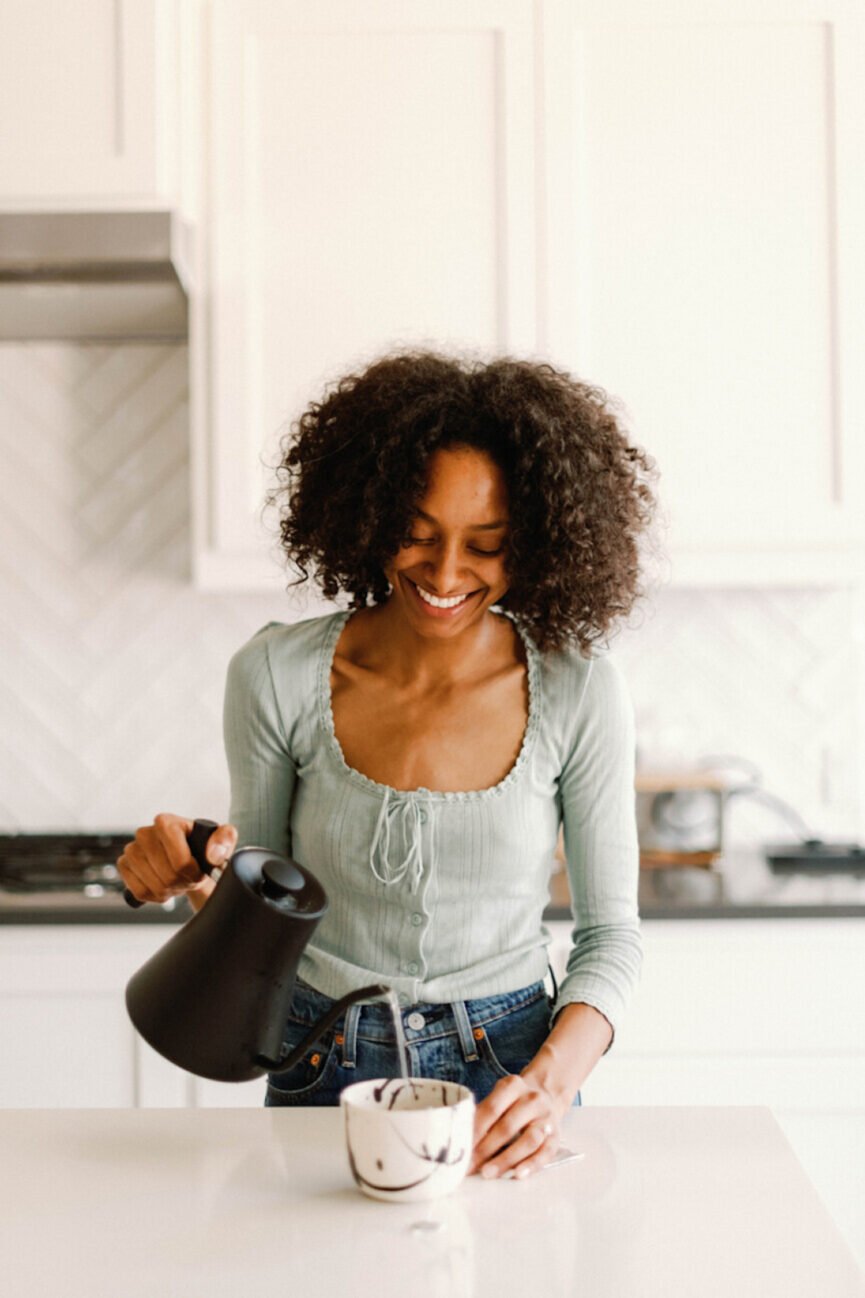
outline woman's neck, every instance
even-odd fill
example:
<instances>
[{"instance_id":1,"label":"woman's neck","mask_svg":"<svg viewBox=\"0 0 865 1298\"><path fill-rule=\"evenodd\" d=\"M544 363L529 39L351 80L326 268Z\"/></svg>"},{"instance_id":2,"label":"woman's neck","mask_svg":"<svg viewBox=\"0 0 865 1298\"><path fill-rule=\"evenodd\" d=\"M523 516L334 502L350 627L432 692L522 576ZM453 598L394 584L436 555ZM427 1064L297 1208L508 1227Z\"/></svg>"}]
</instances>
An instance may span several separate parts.
<instances>
[{"instance_id":1,"label":"woman's neck","mask_svg":"<svg viewBox=\"0 0 865 1298\"><path fill-rule=\"evenodd\" d=\"M402 686L423 689L448 683L457 684L477 678L479 672L499 665L511 655L515 659L520 656L522 647L508 619L486 610L483 617L453 637L441 638L421 635L407 621L396 606L389 602L378 607L364 610L349 622L358 631L349 648L350 656L367 667L391 678Z\"/></svg>"}]
</instances>

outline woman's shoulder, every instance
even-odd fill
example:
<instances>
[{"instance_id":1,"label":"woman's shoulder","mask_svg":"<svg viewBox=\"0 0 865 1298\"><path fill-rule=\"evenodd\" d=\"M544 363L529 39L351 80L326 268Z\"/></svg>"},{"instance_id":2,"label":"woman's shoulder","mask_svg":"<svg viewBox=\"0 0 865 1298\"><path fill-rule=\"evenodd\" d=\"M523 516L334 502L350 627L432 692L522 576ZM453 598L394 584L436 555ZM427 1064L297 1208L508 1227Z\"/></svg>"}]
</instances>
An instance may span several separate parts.
<instances>
[{"instance_id":1,"label":"woman's shoulder","mask_svg":"<svg viewBox=\"0 0 865 1298\"><path fill-rule=\"evenodd\" d=\"M345 615L340 610L330 614L322 615L289 623L271 621L262 626L233 654L229 666L229 674L234 677L256 677L266 669L275 681L291 680L300 684L307 670L315 670L321 650L327 638Z\"/></svg>"},{"instance_id":2,"label":"woman's shoulder","mask_svg":"<svg viewBox=\"0 0 865 1298\"><path fill-rule=\"evenodd\" d=\"M545 701L548 705L545 712L548 723L562 728L563 736L573 738L587 724L597 721L614 725L619 721L626 723L632 710L631 696L624 672L616 657L607 649L600 649L587 656L575 646L540 655Z\"/></svg>"}]
</instances>

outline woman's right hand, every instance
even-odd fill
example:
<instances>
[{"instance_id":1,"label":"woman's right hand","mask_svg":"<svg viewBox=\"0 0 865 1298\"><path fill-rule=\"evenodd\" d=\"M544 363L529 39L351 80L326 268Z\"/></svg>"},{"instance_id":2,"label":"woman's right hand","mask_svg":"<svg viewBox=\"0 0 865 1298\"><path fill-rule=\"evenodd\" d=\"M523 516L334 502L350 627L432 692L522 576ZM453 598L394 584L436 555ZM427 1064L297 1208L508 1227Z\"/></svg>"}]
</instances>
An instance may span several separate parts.
<instances>
[{"instance_id":1,"label":"woman's right hand","mask_svg":"<svg viewBox=\"0 0 865 1298\"><path fill-rule=\"evenodd\" d=\"M155 817L153 824L136 829L134 840L125 846L116 864L126 886L139 901L161 903L179 894L186 894L195 909L203 905L215 886L215 881L202 872L192 856L186 836L193 830L194 820L171 814L160 814ZM236 848L238 835L234 825L224 824L217 827L207 842L206 859L215 867L224 865Z\"/></svg>"}]
</instances>

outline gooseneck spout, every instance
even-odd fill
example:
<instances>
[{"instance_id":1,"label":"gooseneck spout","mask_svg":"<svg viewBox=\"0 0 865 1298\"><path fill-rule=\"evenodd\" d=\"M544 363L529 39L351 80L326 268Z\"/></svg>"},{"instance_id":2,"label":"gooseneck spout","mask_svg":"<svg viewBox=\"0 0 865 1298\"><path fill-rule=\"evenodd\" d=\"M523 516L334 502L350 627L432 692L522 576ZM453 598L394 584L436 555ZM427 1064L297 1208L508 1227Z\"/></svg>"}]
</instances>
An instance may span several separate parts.
<instances>
[{"instance_id":1,"label":"gooseneck spout","mask_svg":"<svg viewBox=\"0 0 865 1298\"><path fill-rule=\"evenodd\" d=\"M349 1006L360 1001L389 995L389 988L382 985L371 985L348 994L336 1002L330 1009L312 1028L294 1050L277 1060L272 1060L262 1055L256 1056L254 1062L259 1067L274 1075L286 1073L300 1061L308 1049L315 1044Z\"/></svg>"}]
</instances>

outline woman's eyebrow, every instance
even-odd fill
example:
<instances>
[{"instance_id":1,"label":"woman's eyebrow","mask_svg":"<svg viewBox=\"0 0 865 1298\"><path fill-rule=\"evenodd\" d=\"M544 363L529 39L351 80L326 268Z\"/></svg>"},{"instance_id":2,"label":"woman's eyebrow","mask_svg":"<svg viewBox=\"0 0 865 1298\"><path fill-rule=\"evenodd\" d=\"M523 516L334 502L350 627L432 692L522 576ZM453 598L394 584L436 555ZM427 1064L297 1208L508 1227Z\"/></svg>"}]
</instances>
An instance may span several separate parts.
<instances>
[{"instance_id":1,"label":"woman's eyebrow","mask_svg":"<svg viewBox=\"0 0 865 1298\"><path fill-rule=\"evenodd\" d=\"M502 528L508 525L508 519L502 519L485 523L468 525L467 530L492 530ZM436 524L439 521L421 509L415 509L416 516L421 518L425 521Z\"/></svg>"}]
</instances>

